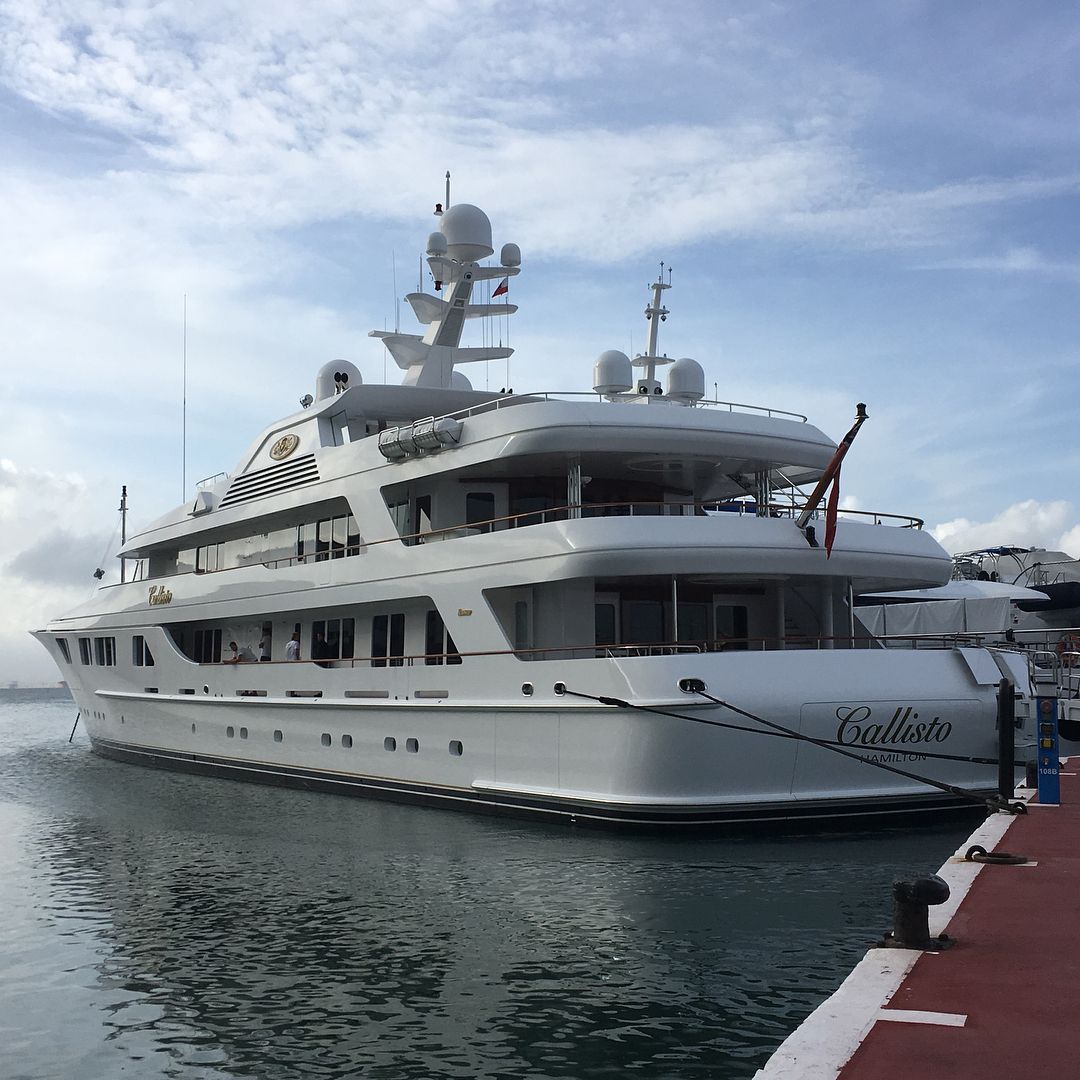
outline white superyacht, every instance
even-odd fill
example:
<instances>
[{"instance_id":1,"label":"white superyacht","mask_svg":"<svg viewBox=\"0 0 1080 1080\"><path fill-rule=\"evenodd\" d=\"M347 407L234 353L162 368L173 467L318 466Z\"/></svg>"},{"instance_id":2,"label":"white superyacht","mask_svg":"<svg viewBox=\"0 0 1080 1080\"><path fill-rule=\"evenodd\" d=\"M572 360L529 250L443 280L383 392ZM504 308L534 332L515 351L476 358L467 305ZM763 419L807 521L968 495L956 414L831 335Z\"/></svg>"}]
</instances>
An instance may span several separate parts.
<instances>
[{"instance_id":1,"label":"white superyacht","mask_svg":"<svg viewBox=\"0 0 1080 1080\"><path fill-rule=\"evenodd\" d=\"M36 634L68 681L96 753L137 763L486 812L527 813L552 820L643 825L722 824L927 811L956 803L956 793L993 790L997 683L1006 677L1018 688L1018 716L1030 715L1028 669L1022 655L988 648L886 649L852 615L859 593L939 586L950 579L951 559L914 518L872 513L825 521L801 489L831 478L843 450L798 414L706 400L702 366L658 350L670 274L651 285L646 352L632 359L613 349L598 358L589 395L474 391L459 366L509 357L510 348L461 346L466 319L510 317L507 288L522 262L516 244L506 244L494 264L490 221L478 207L446 201L426 246L434 290L406 297L425 333L376 332L404 373L402 385L365 385L353 364L336 360L319 370L313 400L259 434L230 474L202 483L190 499L130 538L121 552L122 579Z\"/></svg>"}]
</instances>

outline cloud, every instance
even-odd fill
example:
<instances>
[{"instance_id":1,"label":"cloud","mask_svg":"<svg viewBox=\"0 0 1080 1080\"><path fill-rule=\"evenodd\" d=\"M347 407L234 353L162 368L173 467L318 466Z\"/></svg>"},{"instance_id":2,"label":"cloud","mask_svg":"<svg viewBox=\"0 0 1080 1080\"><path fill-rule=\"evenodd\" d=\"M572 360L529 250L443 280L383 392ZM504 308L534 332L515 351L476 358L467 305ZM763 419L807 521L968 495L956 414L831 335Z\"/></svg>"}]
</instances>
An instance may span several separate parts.
<instances>
[{"instance_id":1,"label":"cloud","mask_svg":"<svg viewBox=\"0 0 1080 1080\"><path fill-rule=\"evenodd\" d=\"M1014 275L1030 275L1072 282L1080 282L1080 261L1074 260L1053 259L1033 247L1012 247L997 255L979 256L945 260L933 265L928 265L923 269L965 270Z\"/></svg>"},{"instance_id":2,"label":"cloud","mask_svg":"<svg viewBox=\"0 0 1080 1080\"><path fill-rule=\"evenodd\" d=\"M1008 545L1037 547L1064 551L1076 558L1080 552L1080 525L1075 524L1076 514L1071 504L1063 499L1043 503L1030 499L1012 504L988 521L977 522L960 517L933 527L932 534L948 550L952 553L989 546Z\"/></svg>"},{"instance_id":3,"label":"cloud","mask_svg":"<svg viewBox=\"0 0 1080 1080\"><path fill-rule=\"evenodd\" d=\"M137 145L142 159L126 160L110 175L107 189L156 188L162 205L179 195L195 224L279 228L350 217L414 221L416 208L434 201L443 169L463 161L484 165L459 175L458 196L495 209L533 254L569 255L592 263L714 237L802 238L863 250L940 244L971 214L1076 189L1078 177L986 177L904 188L885 184L855 149L875 80L864 72L806 55L794 66L789 49L775 45L773 19L732 5L721 19L711 10L700 31L709 49L660 16L558 3L504 13L498 5L372 3L354 20L335 5L226 5L212 17L200 6L135 8L85 0L65 5L25 3L14 8L0 40L0 71L10 88L45 111L82 118ZM683 96L688 69L711 86L701 122L687 122ZM656 77L648 95L639 88L641 65L648 62ZM641 109L623 118L618 111L628 97Z\"/></svg>"},{"instance_id":4,"label":"cloud","mask_svg":"<svg viewBox=\"0 0 1080 1080\"><path fill-rule=\"evenodd\" d=\"M92 572L99 565L95 560L103 558L109 564L108 551L110 540L108 533L75 534L65 529L59 529L52 533L36 537L33 546L21 551L3 567L5 576L20 578L26 582L54 585L79 585L87 587L93 584Z\"/></svg>"}]
</instances>

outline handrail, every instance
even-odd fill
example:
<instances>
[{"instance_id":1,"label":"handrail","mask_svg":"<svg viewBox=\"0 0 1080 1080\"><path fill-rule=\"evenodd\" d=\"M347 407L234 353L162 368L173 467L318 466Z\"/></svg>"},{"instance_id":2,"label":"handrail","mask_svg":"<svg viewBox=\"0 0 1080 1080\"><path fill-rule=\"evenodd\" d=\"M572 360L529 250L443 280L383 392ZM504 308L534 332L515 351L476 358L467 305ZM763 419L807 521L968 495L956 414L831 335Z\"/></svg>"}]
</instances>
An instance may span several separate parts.
<instances>
[{"instance_id":1,"label":"handrail","mask_svg":"<svg viewBox=\"0 0 1080 1080\"><path fill-rule=\"evenodd\" d=\"M496 411L504 407L541 400L547 401L581 397L603 399L609 396L592 391L536 391L522 394L513 393L495 396L487 401L434 418L436 421L444 419L464 419L490 411ZM733 412L737 410L791 419L804 423L808 420L807 416L796 412L751 404L704 399L688 403L690 407L713 407ZM638 394L627 394L627 398L638 398ZM664 401L674 400L665 397Z\"/></svg>"},{"instance_id":2,"label":"handrail","mask_svg":"<svg viewBox=\"0 0 1080 1080\"><path fill-rule=\"evenodd\" d=\"M718 501L688 501L672 502L650 501L566 504L561 506L463 523L422 532L400 534L375 540L361 540L357 544L275 559L255 559L239 566L205 570L179 571L158 578L180 576L184 573L213 574L258 565L271 569L365 554L368 548L391 543L401 543L412 546L499 531L528 519L540 519L528 525L595 517L636 516L661 517L709 517L724 513L735 513L741 516L758 516L756 505L746 500ZM890 521L900 522L894 527L921 530L924 524L923 519L908 515L858 510L843 510L841 514L869 518L878 526ZM765 505L769 518L793 518L801 508L798 502L770 503ZM702 512L693 514L670 514L663 511L689 508ZM640 514L645 508L653 508L661 512ZM626 509L625 515L611 512Z\"/></svg>"}]
</instances>

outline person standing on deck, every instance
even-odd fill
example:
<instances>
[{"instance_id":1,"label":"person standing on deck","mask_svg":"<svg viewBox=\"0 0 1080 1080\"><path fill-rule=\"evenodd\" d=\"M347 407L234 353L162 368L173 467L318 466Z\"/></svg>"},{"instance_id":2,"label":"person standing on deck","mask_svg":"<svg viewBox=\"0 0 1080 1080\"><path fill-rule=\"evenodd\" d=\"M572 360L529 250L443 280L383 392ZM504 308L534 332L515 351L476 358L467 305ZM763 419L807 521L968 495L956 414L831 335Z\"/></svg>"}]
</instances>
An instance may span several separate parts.
<instances>
[{"instance_id":1,"label":"person standing on deck","mask_svg":"<svg viewBox=\"0 0 1080 1080\"><path fill-rule=\"evenodd\" d=\"M288 661L296 661L300 660L300 637L299 632L294 632L286 646L285 653L285 659Z\"/></svg>"}]
</instances>

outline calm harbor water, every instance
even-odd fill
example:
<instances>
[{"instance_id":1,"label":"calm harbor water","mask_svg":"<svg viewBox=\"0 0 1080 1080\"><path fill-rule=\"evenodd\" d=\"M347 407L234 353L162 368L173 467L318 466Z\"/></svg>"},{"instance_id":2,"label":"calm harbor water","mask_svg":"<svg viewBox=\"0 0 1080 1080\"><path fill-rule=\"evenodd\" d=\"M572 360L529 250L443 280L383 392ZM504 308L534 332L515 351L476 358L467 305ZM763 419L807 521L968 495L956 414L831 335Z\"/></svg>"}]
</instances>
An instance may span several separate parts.
<instances>
[{"instance_id":1,"label":"calm harbor water","mask_svg":"<svg viewBox=\"0 0 1080 1080\"><path fill-rule=\"evenodd\" d=\"M770 838L663 838L584 832L159 772L105 761L93 756L81 731L67 744L76 709L67 696L24 693L0 695L0 1079L166 1077L199 1080L363 1077L367 1080L750 1077L791 1029L833 989L890 920L890 882L897 871L936 869L970 831L971 820L941 826Z\"/></svg>"}]
</instances>

